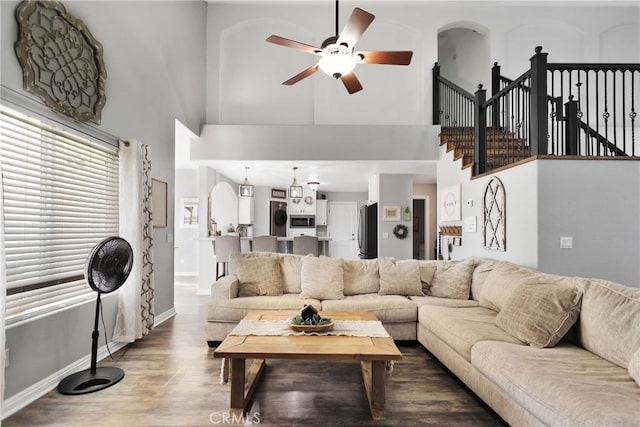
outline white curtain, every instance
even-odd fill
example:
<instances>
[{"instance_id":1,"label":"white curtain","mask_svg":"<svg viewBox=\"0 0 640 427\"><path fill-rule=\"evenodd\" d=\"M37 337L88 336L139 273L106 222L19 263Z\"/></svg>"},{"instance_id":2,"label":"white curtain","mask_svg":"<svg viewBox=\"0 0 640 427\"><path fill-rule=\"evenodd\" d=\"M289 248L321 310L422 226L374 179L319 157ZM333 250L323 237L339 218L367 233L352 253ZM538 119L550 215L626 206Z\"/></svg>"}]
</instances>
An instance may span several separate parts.
<instances>
[{"instance_id":1,"label":"white curtain","mask_svg":"<svg viewBox=\"0 0 640 427\"><path fill-rule=\"evenodd\" d=\"M119 157L119 176L120 236L131 244L134 254L133 270L125 283L119 290L118 313L113 338L117 342L132 342L148 334L152 328L154 320L153 244L153 228L151 210L151 166L149 156L149 147L134 140L126 141L121 139Z\"/></svg>"},{"instance_id":2,"label":"white curtain","mask_svg":"<svg viewBox=\"0 0 640 427\"><path fill-rule=\"evenodd\" d=\"M0 425L2 418L2 407L1 402L3 401L4 391L4 385L5 347L5 309L7 285L6 284L6 264L4 242L5 242L4 229L4 199L3 190L2 169L2 165L0 162Z\"/></svg>"}]
</instances>

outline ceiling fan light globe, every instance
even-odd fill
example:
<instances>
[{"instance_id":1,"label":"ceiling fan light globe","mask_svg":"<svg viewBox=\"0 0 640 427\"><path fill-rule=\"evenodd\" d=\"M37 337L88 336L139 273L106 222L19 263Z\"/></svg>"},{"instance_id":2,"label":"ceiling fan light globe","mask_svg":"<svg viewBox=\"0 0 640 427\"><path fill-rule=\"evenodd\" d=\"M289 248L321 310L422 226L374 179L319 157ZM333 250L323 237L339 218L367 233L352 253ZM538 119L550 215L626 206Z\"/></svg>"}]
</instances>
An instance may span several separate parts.
<instances>
[{"instance_id":1,"label":"ceiling fan light globe","mask_svg":"<svg viewBox=\"0 0 640 427\"><path fill-rule=\"evenodd\" d=\"M335 53L331 54L328 54L322 57L319 62L319 68L326 74L335 78L339 78L344 75L349 74L355 68L356 60L351 54Z\"/></svg>"}]
</instances>

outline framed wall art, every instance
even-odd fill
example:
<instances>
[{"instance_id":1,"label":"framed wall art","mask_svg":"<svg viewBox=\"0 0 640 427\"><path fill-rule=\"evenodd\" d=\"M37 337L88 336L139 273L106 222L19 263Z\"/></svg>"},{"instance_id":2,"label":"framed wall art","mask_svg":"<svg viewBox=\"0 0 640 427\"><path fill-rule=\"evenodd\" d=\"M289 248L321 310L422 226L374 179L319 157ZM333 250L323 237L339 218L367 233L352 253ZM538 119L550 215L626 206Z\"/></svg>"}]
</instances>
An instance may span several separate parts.
<instances>
[{"instance_id":1,"label":"framed wall art","mask_svg":"<svg viewBox=\"0 0 640 427\"><path fill-rule=\"evenodd\" d=\"M181 198L180 217L180 226L183 228L197 228L198 224L198 216L199 204L197 198Z\"/></svg>"},{"instance_id":2,"label":"framed wall art","mask_svg":"<svg viewBox=\"0 0 640 427\"><path fill-rule=\"evenodd\" d=\"M286 190L282 189L278 189L272 188L271 191L271 198L278 199L286 199L287 195L287 194Z\"/></svg>"},{"instance_id":3,"label":"framed wall art","mask_svg":"<svg viewBox=\"0 0 640 427\"><path fill-rule=\"evenodd\" d=\"M168 186L167 182L152 178L152 202L153 228L163 228L167 227L167 204Z\"/></svg>"},{"instance_id":4,"label":"framed wall art","mask_svg":"<svg viewBox=\"0 0 640 427\"><path fill-rule=\"evenodd\" d=\"M384 206L383 211L383 220L386 221L400 221L401 217L401 210L400 206Z\"/></svg>"},{"instance_id":5,"label":"framed wall art","mask_svg":"<svg viewBox=\"0 0 640 427\"><path fill-rule=\"evenodd\" d=\"M461 206L460 202L461 196L461 185L459 184L443 189L441 192L440 197L441 201L440 206L441 209L440 214L440 221L461 221Z\"/></svg>"}]
</instances>

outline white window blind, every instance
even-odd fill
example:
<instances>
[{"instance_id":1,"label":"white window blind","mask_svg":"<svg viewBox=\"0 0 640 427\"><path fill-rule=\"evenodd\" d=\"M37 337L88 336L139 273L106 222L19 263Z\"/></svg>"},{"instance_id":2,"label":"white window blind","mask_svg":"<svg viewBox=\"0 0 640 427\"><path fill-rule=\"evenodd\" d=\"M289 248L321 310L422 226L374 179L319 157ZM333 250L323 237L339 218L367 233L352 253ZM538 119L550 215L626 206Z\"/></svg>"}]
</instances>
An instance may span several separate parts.
<instances>
[{"instance_id":1,"label":"white window blind","mask_svg":"<svg viewBox=\"0 0 640 427\"><path fill-rule=\"evenodd\" d=\"M7 296L6 319L7 324L67 306L92 297L93 293L84 278L84 266L86 258L94 245L106 237L118 235L118 153L116 148L78 136L0 105L0 157L4 198L6 271L7 277Z\"/></svg>"}]
</instances>

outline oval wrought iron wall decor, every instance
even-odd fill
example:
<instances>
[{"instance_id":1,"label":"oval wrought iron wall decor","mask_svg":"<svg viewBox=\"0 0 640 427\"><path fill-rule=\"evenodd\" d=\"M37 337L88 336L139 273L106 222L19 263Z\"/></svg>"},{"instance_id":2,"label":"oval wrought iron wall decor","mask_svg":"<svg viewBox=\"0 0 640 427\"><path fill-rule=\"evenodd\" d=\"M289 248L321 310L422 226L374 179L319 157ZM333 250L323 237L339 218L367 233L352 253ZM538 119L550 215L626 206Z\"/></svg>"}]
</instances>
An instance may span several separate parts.
<instances>
[{"instance_id":1,"label":"oval wrought iron wall decor","mask_svg":"<svg viewBox=\"0 0 640 427\"><path fill-rule=\"evenodd\" d=\"M483 244L486 249L502 251L506 251L506 195L504 186L500 179L496 177L492 177L485 187L483 194L483 215L484 219L483 236Z\"/></svg>"},{"instance_id":2,"label":"oval wrought iron wall decor","mask_svg":"<svg viewBox=\"0 0 640 427\"><path fill-rule=\"evenodd\" d=\"M107 75L103 59L103 47L93 36L86 25L80 20L69 14L61 3L56 1L23 1L16 10L19 33L15 48L18 59L23 71L23 83L26 90L39 96L45 104L55 112L63 114L81 122L91 121L100 124L101 112L106 102L105 85Z\"/></svg>"}]
</instances>

